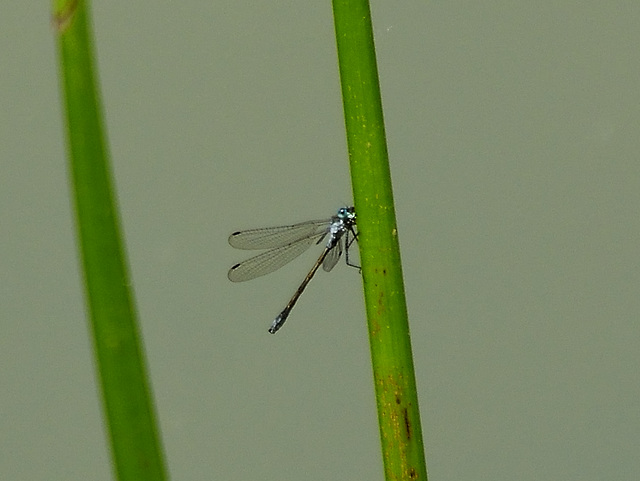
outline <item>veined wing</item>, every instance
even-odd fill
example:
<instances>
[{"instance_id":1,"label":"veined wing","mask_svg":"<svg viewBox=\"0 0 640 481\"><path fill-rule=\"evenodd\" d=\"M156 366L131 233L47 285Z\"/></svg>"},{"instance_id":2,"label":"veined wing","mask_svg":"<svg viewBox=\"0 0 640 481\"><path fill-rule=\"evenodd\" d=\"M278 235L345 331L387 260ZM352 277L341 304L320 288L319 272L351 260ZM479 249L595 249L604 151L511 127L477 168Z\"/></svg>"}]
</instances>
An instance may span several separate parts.
<instances>
[{"instance_id":1,"label":"veined wing","mask_svg":"<svg viewBox=\"0 0 640 481\"><path fill-rule=\"evenodd\" d=\"M291 244L308 237L313 237L317 238L320 234L324 234L329 226L331 219L322 219L285 226L246 230L232 233L228 240L230 245L235 248L248 250L265 249L271 249L285 246Z\"/></svg>"},{"instance_id":2,"label":"veined wing","mask_svg":"<svg viewBox=\"0 0 640 481\"><path fill-rule=\"evenodd\" d=\"M332 270L338 262L341 256L343 248L343 240L344 239L340 238L337 243L327 254L324 260L322 265L324 271L328 272Z\"/></svg>"},{"instance_id":3,"label":"veined wing","mask_svg":"<svg viewBox=\"0 0 640 481\"><path fill-rule=\"evenodd\" d=\"M250 280L270 273L278 269L294 259L307 250L318 239L325 234L324 230L314 235L304 237L294 242L275 248L269 250L233 266L228 273L228 278L234 282L240 282Z\"/></svg>"}]
</instances>

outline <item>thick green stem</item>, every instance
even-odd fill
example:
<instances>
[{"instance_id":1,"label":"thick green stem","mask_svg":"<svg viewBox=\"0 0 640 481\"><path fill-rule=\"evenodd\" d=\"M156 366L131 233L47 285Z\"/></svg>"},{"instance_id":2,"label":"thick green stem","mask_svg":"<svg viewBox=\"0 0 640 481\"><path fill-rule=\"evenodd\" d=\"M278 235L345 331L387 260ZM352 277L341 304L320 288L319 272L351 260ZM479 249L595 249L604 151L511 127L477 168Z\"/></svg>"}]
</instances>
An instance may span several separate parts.
<instances>
[{"instance_id":1,"label":"thick green stem","mask_svg":"<svg viewBox=\"0 0 640 481\"><path fill-rule=\"evenodd\" d=\"M357 210L360 248L368 324L385 475L387 480L427 480L427 474L413 364L391 182L369 4L367 0L333 0L334 16L342 92L355 206Z\"/></svg>"}]
</instances>

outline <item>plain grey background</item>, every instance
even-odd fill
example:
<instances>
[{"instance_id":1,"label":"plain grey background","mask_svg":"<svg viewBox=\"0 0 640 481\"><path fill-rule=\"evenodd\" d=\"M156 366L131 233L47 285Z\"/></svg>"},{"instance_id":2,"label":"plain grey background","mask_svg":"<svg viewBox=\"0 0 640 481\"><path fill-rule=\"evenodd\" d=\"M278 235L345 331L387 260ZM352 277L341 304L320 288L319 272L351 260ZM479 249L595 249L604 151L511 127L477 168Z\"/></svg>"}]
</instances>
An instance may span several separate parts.
<instances>
[{"instance_id":1,"label":"plain grey background","mask_svg":"<svg viewBox=\"0 0 640 481\"><path fill-rule=\"evenodd\" d=\"M372 2L373 18L430 480L636 480L640 471L640 390L638 386L640 288L640 93L640 7L638 2L386 2ZM360 280L356 271L341 266L317 276L281 332L272 337L266 330L319 253L312 252L269 277L234 286L225 276L229 266L247 256L227 246L227 234L238 229L281 224L328 216L351 198L330 2L189 1L95 2L93 10L98 65L115 180L143 336L171 478L176 480L383 479ZM47 6L22 3L6 8L0 19L0 117L2 251L0 257L0 478L8 480L107 480L112 478L84 308L66 166L55 44Z\"/></svg>"}]
</instances>

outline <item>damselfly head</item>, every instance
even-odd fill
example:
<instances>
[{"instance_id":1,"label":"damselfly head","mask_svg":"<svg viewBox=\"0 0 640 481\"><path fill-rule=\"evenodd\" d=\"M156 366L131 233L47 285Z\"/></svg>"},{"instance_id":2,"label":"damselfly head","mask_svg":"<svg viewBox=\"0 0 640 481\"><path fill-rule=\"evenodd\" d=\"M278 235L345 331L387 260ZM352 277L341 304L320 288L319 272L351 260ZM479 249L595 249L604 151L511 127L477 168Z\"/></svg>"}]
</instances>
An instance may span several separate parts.
<instances>
[{"instance_id":1,"label":"damselfly head","mask_svg":"<svg viewBox=\"0 0 640 481\"><path fill-rule=\"evenodd\" d=\"M338 210L337 215L338 218L343 221L350 221L351 223L355 223L356 216L355 209L352 205L351 207L343 207Z\"/></svg>"}]
</instances>

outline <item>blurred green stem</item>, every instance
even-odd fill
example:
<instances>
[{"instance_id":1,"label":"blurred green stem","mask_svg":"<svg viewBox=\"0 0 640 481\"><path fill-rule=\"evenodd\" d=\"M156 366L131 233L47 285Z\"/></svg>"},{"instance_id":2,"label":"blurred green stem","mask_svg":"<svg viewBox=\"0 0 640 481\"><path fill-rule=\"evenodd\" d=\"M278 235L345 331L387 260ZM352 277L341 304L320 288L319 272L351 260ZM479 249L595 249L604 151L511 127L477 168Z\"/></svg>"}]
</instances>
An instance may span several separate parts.
<instances>
[{"instance_id":1,"label":"blurred green stem","mask_svg":"<svg viewBox=\"0 0 640 481\"><path fill-rule=\"evenodd\" d=\"M93 68L93 58L87 1L82 0L54 1L53 21L56 32L60 64L61 87L63 95L72 190L75 206L77 230L88 307L107 423L109 430L114 465L119 481L166 480L164 465L139 337L128 272L121 243L118 213L115 205L99 100Z\"/></svg>"}]
</instances>

